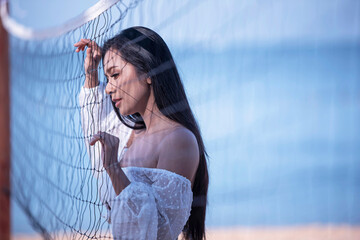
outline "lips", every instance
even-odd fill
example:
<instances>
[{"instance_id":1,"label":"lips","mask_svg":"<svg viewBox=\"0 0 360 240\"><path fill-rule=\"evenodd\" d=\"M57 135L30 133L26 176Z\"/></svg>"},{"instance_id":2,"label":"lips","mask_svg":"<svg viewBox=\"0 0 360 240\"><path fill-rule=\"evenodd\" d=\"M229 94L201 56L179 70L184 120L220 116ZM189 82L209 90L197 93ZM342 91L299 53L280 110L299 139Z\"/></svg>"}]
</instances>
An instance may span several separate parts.
<instances>
[{"instance_id":1,"label":"lips","mask_svg":"<svg viewBox=\"0 0 360 240\"><path fill-rule=\"evenodd\" d=\"M122 99L120 98L118 99L112 99L112 100L115 104L116 107L119 108L120 103Z\"/></svg>"}]
</instances>

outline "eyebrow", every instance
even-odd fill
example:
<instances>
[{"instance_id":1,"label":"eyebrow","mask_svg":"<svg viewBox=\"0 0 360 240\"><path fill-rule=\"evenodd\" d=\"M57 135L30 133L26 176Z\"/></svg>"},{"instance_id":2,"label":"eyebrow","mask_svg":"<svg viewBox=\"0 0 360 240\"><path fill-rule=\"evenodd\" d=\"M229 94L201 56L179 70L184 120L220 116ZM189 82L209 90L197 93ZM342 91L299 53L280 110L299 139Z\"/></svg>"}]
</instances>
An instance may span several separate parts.
<instances>
[{"instance_id":1,"label":"eyebrow","mask_svg":"<svg viewBox=\"0 0 360 240\"><path fill-rule=\"evenodd\" d=\"M116 67L119 67L117 66L113 66L109 67L107 70L106 68L106 73L107 73L112 69Z\"/></svg>"}]
</instances>

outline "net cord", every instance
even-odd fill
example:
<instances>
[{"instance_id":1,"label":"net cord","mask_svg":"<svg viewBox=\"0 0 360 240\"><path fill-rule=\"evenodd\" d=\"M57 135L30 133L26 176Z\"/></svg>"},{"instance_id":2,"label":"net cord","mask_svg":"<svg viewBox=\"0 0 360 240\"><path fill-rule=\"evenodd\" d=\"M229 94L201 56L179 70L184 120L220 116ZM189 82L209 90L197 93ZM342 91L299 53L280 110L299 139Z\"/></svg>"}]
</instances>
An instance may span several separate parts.
<instances>
[{"instance_id":1,"label":"net cord","mask_svg":"<svg viewBox=\"0 0 360 240\"><path fill-rule=\"evenodd\" d=\"M38 30L30 28L19 23L10 16L8 12L7 4L8 0L1 0L0 5L0 15L3 25L7 32L16 37L21 39L28 40L41 40L58 37L68 32L78 28L89 21L94 19L118 2L120 0L100 0L95 4L81 13L77 16L57 26Z\"/></svg>"}]
</instances>

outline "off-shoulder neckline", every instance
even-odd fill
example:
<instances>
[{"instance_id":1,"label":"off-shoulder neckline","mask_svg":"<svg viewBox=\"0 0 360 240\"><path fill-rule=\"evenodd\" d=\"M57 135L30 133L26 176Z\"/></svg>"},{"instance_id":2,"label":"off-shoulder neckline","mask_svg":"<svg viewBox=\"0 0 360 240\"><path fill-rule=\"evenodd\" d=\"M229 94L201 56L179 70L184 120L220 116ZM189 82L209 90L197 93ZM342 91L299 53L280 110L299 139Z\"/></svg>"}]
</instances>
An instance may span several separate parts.
<instances>
[{"instance_id":1,"label":"off-shoulder neckline","mask_svg":"<svg viewBox=\"0 0 360 240\"><path fill-rule=\"evenodd\" d=\"M171 171L165 169L157 168L142 167L134 166L128 166L126 167L122 167L122 169L132 169L143 170L159 172L167 173L174 176L184 180L189 184L191 185L191 181L187 178L181 175Z\"/></svg>"}]
</instances>

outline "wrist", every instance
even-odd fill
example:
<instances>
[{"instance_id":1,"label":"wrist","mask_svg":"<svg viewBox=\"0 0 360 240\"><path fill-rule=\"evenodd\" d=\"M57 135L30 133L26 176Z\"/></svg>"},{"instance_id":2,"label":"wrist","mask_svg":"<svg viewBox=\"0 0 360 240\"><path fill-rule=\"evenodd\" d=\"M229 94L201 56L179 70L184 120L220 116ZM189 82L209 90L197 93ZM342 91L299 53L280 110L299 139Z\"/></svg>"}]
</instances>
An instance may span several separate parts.
<instances>
[{"instance_id":1,"label":"wrist","mask_svg":"<svg viewBox=\"0 0 360 240\"><path fill-rule=\"evenodd\" d=\"M85 69L85 74L88 75L97 75L98 73L98 68L88 68L90 69Z\"/></svg>"},{"instance_id":2,"label":"wrist","mask_svg":"<svg viewBox=\"0 0 360 240\"><path fill-rule=\"evenodd\" d=\"M95 87L99 85L98 74L93 72L94 73L88 74L86 74L86 76L84 86L86 88L91 88Z\"/></svg>"},{"instance_id":3,"label":"wrist","mask_svg":"<svg viewBox=\"0 0 360 240\"><path fill-rule=\"evenodd\" d=\"M115 162L117 163L114 163L105 168L107 173L109 176L113 186L116 195L119 195L123 189L124 189L131 183L129 179L128 179L126 175L121 168L119 162Z\"/></svg>"},{"instance_id":4,"label":"wrist","mask_svg":"<svg viewBox=\"0 0 360 240\"><path fill-rule=\"evenodd\" d=\"M121 169L120 164L119 162L114 162L116 163L113 163L107 166L104 166L104 168L108 174L109 175L117 174L116 173L117 171L120 167Z\"/></svg>"}]
</instances>

